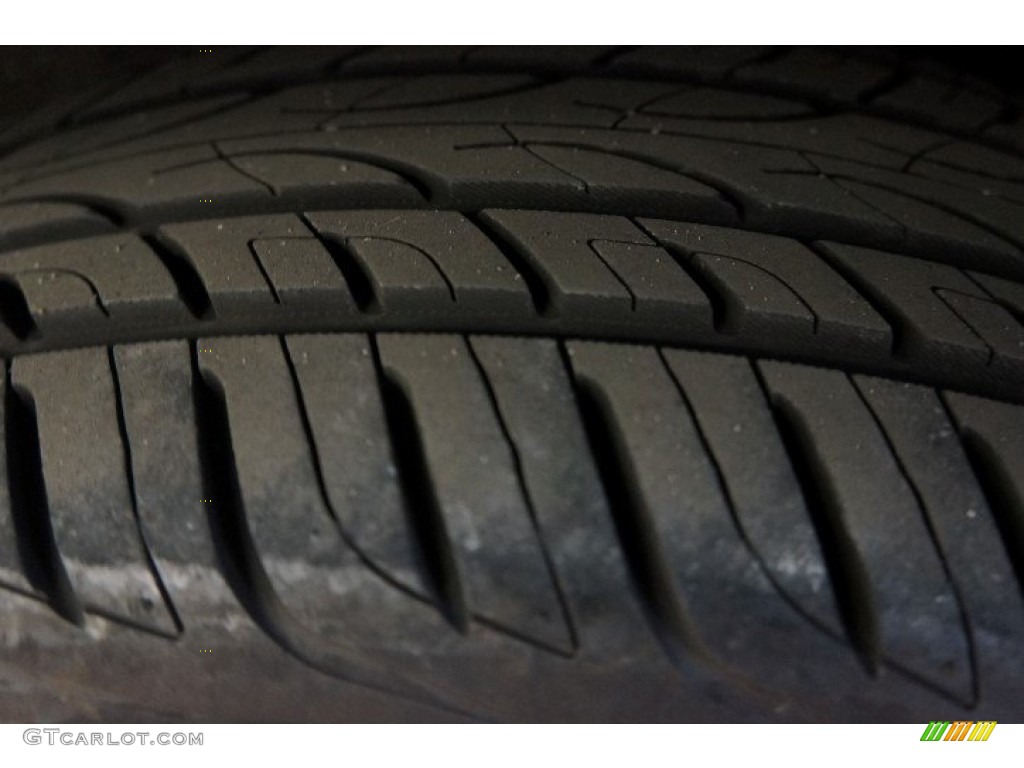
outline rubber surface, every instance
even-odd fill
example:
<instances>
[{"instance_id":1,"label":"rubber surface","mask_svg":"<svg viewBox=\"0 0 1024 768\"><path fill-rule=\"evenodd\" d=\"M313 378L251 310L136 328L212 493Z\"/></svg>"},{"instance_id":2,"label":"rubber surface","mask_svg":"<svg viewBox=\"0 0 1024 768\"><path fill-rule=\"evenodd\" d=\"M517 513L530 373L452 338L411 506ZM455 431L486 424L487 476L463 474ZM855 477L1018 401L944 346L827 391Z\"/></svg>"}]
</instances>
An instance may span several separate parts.
<instances>
[{"instance_id":1,"label":"rubber surface","mask_svg":"<svg viewBox=\"0 0 1024 768\"><path fill-rule=\"evenodd\" d=\"M11 720L472 720L917 721L937 718L1012 720L1024 713L1024 215L1024 138L1016 106L982 84L866 54L816 49L479 49L214 49L40 115L0 137L0 351L5 358L0 504L0 718Z\"/></svg>"}]
</instances>

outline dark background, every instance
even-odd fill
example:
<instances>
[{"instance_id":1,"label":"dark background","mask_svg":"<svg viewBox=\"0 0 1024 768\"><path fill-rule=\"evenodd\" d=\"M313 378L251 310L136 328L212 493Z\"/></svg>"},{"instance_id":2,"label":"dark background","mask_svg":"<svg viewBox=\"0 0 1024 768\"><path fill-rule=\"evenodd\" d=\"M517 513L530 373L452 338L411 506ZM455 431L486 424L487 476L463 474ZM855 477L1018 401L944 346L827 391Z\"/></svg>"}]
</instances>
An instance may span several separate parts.
<instances>
[{"instance_id":1,"label":"dark background","mask_svg":"<svg viewBox=\"0 0 1024 768\"><path fill-rule=\"evenodd\" d=\"M108 84L112 86L144 70L193 53L195 46L137 46L115 47L87 46L57 47L33 46L0 46L0 130L38 108L72 98L81 93ZM1024 78L1021 74L1024 57L1022 47L900 47L873 48L883 54L893 54L934 62L954 71L988 80L1016 97L1024 96Z\"/></svg>"},{"instance_id":2,"label":"dark background","mask_svg":"<svg viewBox=\"0 0 1024 768\"><path fill-rule=\"evenodd\" d=\"M190 53L195 48L190 46L161 47L47 46L1 46L0 51L0 128L7 126L35 110L54 102L71 99L85 91L130 77L136 73Z\"/></svg>"}]
</instances>

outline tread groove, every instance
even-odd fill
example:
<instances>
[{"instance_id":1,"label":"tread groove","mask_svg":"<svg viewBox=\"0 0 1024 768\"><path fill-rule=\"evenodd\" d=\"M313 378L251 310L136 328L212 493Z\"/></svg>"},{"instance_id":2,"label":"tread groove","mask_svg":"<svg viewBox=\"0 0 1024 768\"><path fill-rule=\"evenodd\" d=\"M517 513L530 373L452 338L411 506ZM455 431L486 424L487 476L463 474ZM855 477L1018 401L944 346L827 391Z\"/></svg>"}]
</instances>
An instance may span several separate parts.
<instances>
[{"instance_id":1,"label":"tread groove","mask_svg":"<svg viewBox=\"0 0 1024 768\"><path fill-rule=\"evenodd\" d=\"M985 437L956 418L947 401L944 393L940 391L940 399L951 423L957 425L965 454L990 508L1009 560L1016 576L1020 593L1024 598L1024 511L1013 489L1013 482L1006 472L997 452Z\"/></svg>"},{"instance_id":2,"label":"tread groove","mask_svg":"<svg viewBox=\"0 0 1024 768\"><path fill-rule=\"evenodd\" d=\"M658 354L659 358L682 402L692 422L701 447L708 459L716 478L716 483L729 510L731 520L739 538L751 556L756 561L761 572L782 600L812 626L832 638L840 639L832 629L807 611L800 604L779 582L777 577L768 566L763 555L750 538L738 513L734 499L722 468L713 450L690 398L671 366L665 358L663 350L659 347Z\"/></svg>"},{"instance_id":3,"label":"tread groove","mask_svg":"<svg viewBox=\"0 0 1024 768\"><path fill-rule=\"evenodd\" d=\"M954 596L962 623L968 652L971 676L971 699L964 704L969 707L976 706L981 696L978 652L974 630L963 591L945 554L933 521L920 488L901 457L886 425L867 397L856 377L848 376L854 392L877 428L899 472L912 494L940 563Z\"/></svg>"},{"instance_id":4,"label":"tread groove","mask_svg":"<svg viewBox=\"0 0 1024 768\"><path fill-rule=\"evenodd\" d=\"M305 435L311 451L319 492L325 506L328 510L345 545L355 553L363 565L386 583L413 599L423 602L427 602L422 594L417 593L393 577L384 569L378 566L363 550L342 523L331 501L324 478L322 462L311 425L310 418L305 399L292 355L283 337L281 343L283 356L287 366L296 397L297 406Z\"/></svg>"},{"instance_id":5,"label":"tread groove","mask_svg":"<svg viewBox=\"0 0 1024 768\"><path fill-rule=\"evenodd\" d=\"M85 612L68 575L58 548L50 517L42 465L42 456L35 407L30 394L13 385L9 363L6 370L5 413L5 432L7 467L12 516L21 563L30 584L48 596L51 605L57 614L76 626L85 626Z\"/></svg>"},{"instance_id":6,"label":"tread groove","mask_svg":"<svg viewBox=\"0 0 1024 768\"><path fill-rule=\"evenodd\" d=\"M642 221L636 218L631 218L632 223L662 248L672 259L682 272L694 282L708 300L711 307L712 325L715 332L721 334L729 334L732 324L730 305L731 301L728 290L715 276L694 263L693 253L660 238L645 226Z\"/></svg>"},{"instance_id":7,"label":"tread groove","mask_svg":"<svg viewBox=\"0 0 1024 768\"><path fill-rule=\"evenodd\" d=\"M37 336L39 332L22 289L13 278L5 276L0 279L0 322L21 342Z\"/></svg>"},{"instance_id":8,"label":"tread groove","mask_svg":"<svg viewBox=\"0 0 1024 768\"><path fill-rule=\"evenodd\" d=\"M611 406L596 383L574 372L570 360L566 364L572 375L580 415L612 516L619 543L639 597L655 635L668 657L679 667L685 669L691 665L693 659L708 660L708 655L698 633L679 598L671 570L661 549L651 516L638 488L632 461L623 442Z\"/></svg>"},{"instance_id":9,"label":"tread groove","mask_svg":"<svg viewBox=\"0 0 1024 768\"><path fill-rule=\"evenodd\" d=\"M372 357L377 370L387 430L408 520L424 559L429 582L434 592L442 615L463 635L469 631L471 616L457 561L431 475L413 404L397 373L389 369L382 360L375 337L371 336Z\"/></svg>"},{"instance_id":10,"label":"tread groove","mask_svg":"<svg viewBox=\"0 0 1024 768\"><path fill-rule=\"evenodd\" d=\"M180 298L188 310L197 320L208 321L216 318L216 313L204 282L199 272L187 254L168 238L156 233L141 236L141 238L155 254L166 270L174 283Z\"/></svg>"},{"instance_id":11,"label":"tread groove","mask_svg":"<svg viewBox=\"0 0 1024 768\"><path fill-rule=\"evenodd\" d=\"M881 661L880 632L872 595L873 591L867 571L842 519L842 511L828 478L828 471L814 444L812 435L803 423L801 415L786 399L775 394L765 381L760 366L755 363L754 371L771 411L776 426L811 515L834 591L837 606L851 645L871 675L877 675Z\"/></svg>"},{"instance_id":12,"label":"tread groove","mask_svg":"<svg viewBox=\"0 0 1024 768\"><path fill-rule=\"evenodd\" d=\"M325 674L453 712L459 711L438 699L436 691L425 691L421 685L395 670L387 676L357 649L330 643L309 631L294 618L277 593L261 560L249 527L236 466L225 392L215 376L202 371L195 342L190 345L194 382L193 392L200 453L200 466L204 493L213 500L209 514L210 533L222 573L238 602L260 628L286 651L304 663Z\"/></svg>"},{"instance_id":13,"label":"tread groove","mask_svg":"<svg viewBox=\"0 0 1024 768\"><path fill-rule=\"evenodd\" d=\"M521 277L528 291L537 314L541 316L551 316L557 313L553 297L555 290L543 267L538 264L528 250L521 248L504 234L500 226L492 222L482 213L467 214L468 219L492 242Z\"/></svg>"},{"instance_id":14,"label":"tread groove","mask_svg":"<svg viewBox=\"0 0 1024 768\"><path fill-rule=\"evenodd\" d=\"M290 646L289 634L282 629L284 610L259 559L246 519L231 440L225 393L216 379L203 373L199 363L196 342L191 342L190 349L194 383L193 394L200 459L199 463L204 496L212 500L208 513L211 536L221 571L239 603L268 634L286 647Z\"/></svg>"},{"instance_id":15,"label":"tread groove","mask_svg":"<svg viewBox=\"0 0 1024 768\"><path fill-rule=\"evenodd\" d=\"M299 216L320 244L325 248L346 284L350 295L359 311L364 314L376 314L382 311L381 303L374 287L374 282L368 269L360 257L348 245L345 239L321 234L304 213Z\"/></svg>"}]
</instances>

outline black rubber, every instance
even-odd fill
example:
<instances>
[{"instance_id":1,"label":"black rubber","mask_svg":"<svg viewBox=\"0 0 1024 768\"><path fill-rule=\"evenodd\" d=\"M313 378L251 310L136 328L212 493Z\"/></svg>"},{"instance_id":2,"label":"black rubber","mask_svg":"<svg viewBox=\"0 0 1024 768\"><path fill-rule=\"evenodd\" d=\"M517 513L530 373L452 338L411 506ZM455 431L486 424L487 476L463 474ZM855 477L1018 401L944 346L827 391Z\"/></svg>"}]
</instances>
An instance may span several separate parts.
<instances>
[{"instance_id":1,"label":"black rubber","mask_svg":"<svg viewBox=\"0 0 1024 768\"><path fill-rule=\"evenodd\" d=\"M0 501L0 720L223 720L844 721L1016 720L1024 714L1024 132L1017 106L986 85L872 52L814 49L213 49L40 114L0 136L0 352L5 360Z\"/></svg>"}]
</instances>

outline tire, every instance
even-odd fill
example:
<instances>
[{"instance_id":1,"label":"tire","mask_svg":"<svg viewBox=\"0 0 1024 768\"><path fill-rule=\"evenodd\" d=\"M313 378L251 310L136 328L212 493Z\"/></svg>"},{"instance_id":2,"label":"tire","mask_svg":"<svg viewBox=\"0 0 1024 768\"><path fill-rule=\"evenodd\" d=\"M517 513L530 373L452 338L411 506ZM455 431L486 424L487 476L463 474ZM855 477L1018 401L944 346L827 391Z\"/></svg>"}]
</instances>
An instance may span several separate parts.
<instances>
[{"instance_id":1,"label":"tire","mask_svg":"<svg viewBox=\"0 0 1024 768\"><path fill-rule=\"evenodd\" d=\"M0 515L0 719L151 721L841 721L1019 720L1024 713L1024 128L1015 105L998 90L931 67L845 49L428 49L227 49L190 56L59 109L50 108L0 136L0 347L5 359Z\"/></svg>"}]
</instances>

